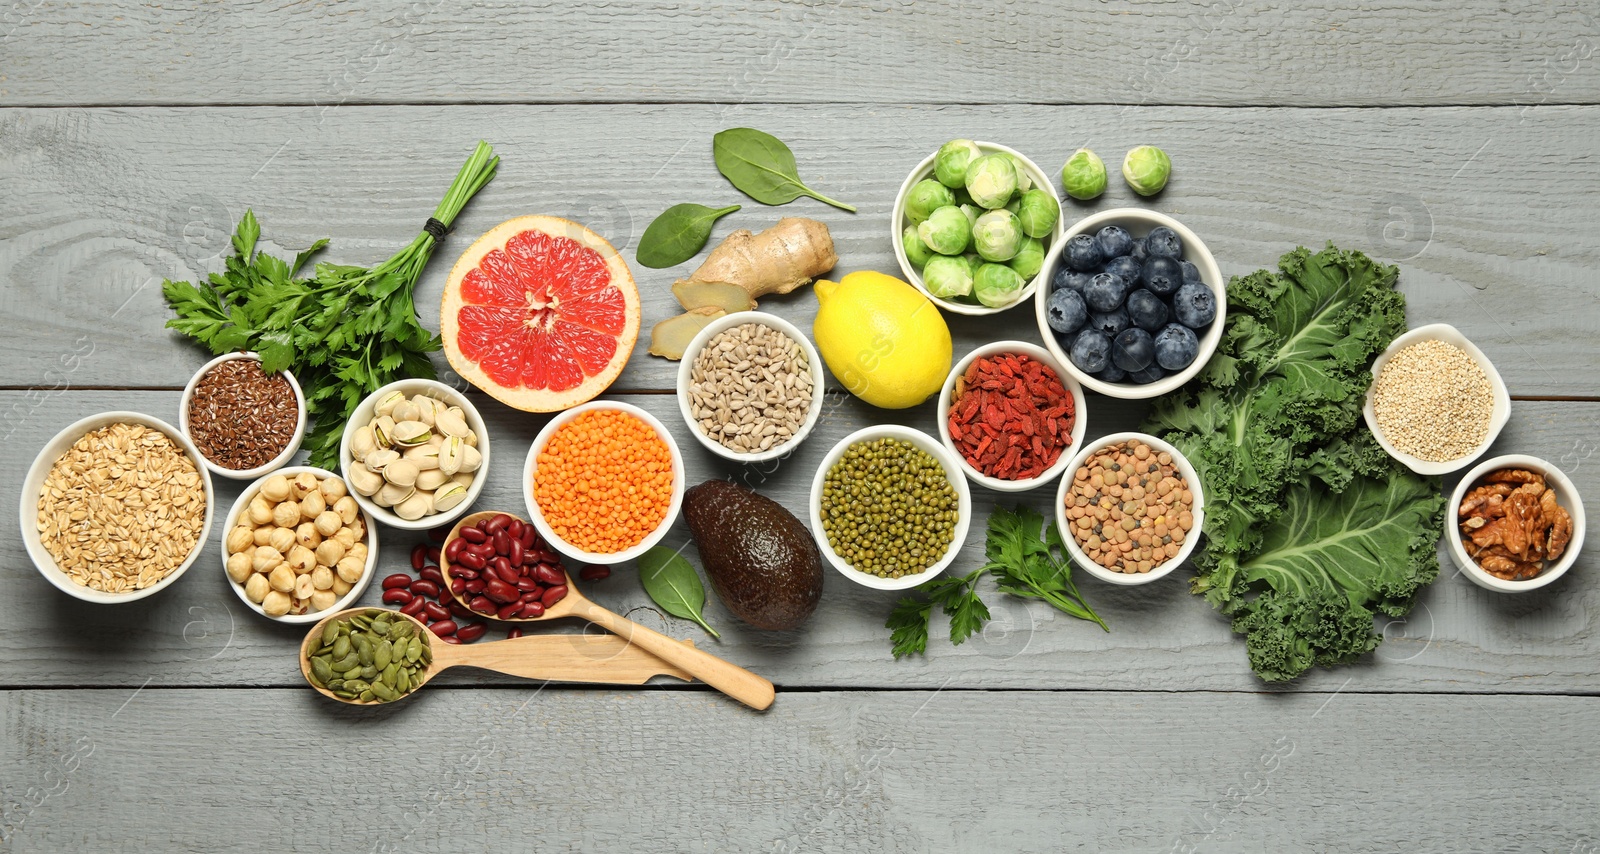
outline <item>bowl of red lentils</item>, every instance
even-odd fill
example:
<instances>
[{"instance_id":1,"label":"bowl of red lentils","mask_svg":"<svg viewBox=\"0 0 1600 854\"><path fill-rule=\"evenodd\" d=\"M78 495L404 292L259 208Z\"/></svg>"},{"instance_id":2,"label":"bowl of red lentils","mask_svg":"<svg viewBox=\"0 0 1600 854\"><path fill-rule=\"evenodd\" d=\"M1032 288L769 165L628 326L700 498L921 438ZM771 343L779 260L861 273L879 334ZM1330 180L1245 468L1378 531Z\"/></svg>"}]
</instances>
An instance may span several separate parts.
<instances>
[{"instance_id":1,"label":"bowl of red lentils","mask_svg":"<svg viewBox=\"0 0 1600 854\"><path fill-rule=\"evenodd\" d=\"M975 484L999 491L1020 493L1060 477L1086 432L1085 396L1081 385L1067 373L1059 361L1042 347L1020 341L1001 341L977 348L955 365L942 388L938 403L939 435L944 446L953 453L963 474Z\"/></svg>"},{"instance_id":2,"label":"bowl of red lentils","mask_svg":"<svg viewBox=\"0 0 1600 854\"><path fill-rule=\"evenodd\" d=\"M221 355L202 366L186 385L180 403L180 429L199 449L204 466L215 475L236 480L254 480L287 464L300 447L307 424L306 403L302 389L290 372L263 373L260 356L249 351Z\"/></svg>"},{"instance_id":3,"label":"bowl of red lentils","mask_svg":"<svg viewBox=\"0 0 1600 854\"><path fill-rule=\"evenodd\" d=\"M1189 557L1199 540L1203 522L1203 493L1197 472L1175 447L1153 436L1133 431L1104 436L1082 447L1069 463L1057 493L1056 516L1068 550L1077 564L1101 580L1120 585L1148 584L1171 573Z\"/></svg>"},{"instance_id":4,"label":"bowl of red lentils","mask_svg":"<svg viewBox=\"0 0 1600 854\"><path fill-rule=\"evenodd\" d=\"M530 519L541 536L562 554L582 562L608 565L635 559L659 542L677 517L684 497L686 479L681 452L665 426L651 413L631 404L611 401L593 401L556 414L534 439L525 464L523 490Z\"/></svg>"},{"instance_id":5,"label":"bowl of red lentils","mask_svg":"<svg viewBox=\"0 0 1600 854\"><path fill-rule=\"evenodd\" d=\"M1454 326L1440 323L1415 328L1397 337L1372 365L1373 381L1367 392L1363 412L1364 421L1380 445L1394 458L1420 475L1434 476L1456 471L1481 456L1491 446L1509 419L1511 402L1506 386L1490 360Z\"/></svg>"}]
</instances>

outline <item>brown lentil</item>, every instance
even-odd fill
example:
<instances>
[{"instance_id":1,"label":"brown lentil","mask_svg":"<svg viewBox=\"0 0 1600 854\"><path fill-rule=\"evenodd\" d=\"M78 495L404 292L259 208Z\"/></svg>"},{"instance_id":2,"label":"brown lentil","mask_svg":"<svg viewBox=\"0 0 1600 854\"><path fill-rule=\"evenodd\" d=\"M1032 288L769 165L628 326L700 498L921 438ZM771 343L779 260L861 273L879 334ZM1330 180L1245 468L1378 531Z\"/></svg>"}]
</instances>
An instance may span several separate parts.
<instances>
[{"instance_id":1,"label":"brown lentil","mask_svg":"<svg viewBox=\"0 0 1600 854\"><path fill-rule=\"evenodd\" d=\"M1386 363L1373 384L1373 409L1376 422L1387 441L1399 450L1426 461L1443 462L1462 458L1477 449L1487 436L1494 403L1492 386L1482 367L1463 349L1443 341L1423 340L1399 350Z\"/></svg>"},{"instance_id":2,"label":"brown lentil","mask_svg":"<svg viewBox=\"0 0 1600 854\"><path fill-rule=\"evenodd\" d=\"M1143 442L1132 440L1103 447L1090 454L1074 473L1072 484L1065 498L1065 512L1072 535L1089 558L1108 570L1125 573L1147 573L1177 556L1193 527L1193 495L1169 453L1157 450Z\"/></svg>"},{"instance_id":3,"label":"brown lentil","mask_svg":"<svg viewBox=\"0 0 1600 854\"><path fill-rule=\"evenodd\" d=\"M188 410L188 431L196 446L212 463L229 470L250 470L266 464L282 453L292 439L299 419L299 406L289 381L281 374L266 375L257 360L245 358L221 362L205 374L196 385Z\"/></svg>"},{"instance_id":4,"label":"brown lentil","mask_svg":"<svg viewBox=\"0 0 1600 854\"><path fill-rule=\"evenodd\" d=\"M855 570L884 578L897 578L922 572L943 558L953 539L959 511L958 495L942 465L930 454L904 439L886 438L853 443L825 475L819 513L830 548Z\"/></svg>"},{"instance_id":5,"label":"brown lentil","mask_svg":"<svg viewBox=\"0 0 1600 854\"><path fill-rule=\"evenodd\" d=\"M690 410L704 435L737 453L758 453L787 443L803 425L812 402L812 380L808 359L800 344L778 329L759 323L747 323L725 330L712 338L694 360L689 388Z\"/></svg>"}]
</instances>

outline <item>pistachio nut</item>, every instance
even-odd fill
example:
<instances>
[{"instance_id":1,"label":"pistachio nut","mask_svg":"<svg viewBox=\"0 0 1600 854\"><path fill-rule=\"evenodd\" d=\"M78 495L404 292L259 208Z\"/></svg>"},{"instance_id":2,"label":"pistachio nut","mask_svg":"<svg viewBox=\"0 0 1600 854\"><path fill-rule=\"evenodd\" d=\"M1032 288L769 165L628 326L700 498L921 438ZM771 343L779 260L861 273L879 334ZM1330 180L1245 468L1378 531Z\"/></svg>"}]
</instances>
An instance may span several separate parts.
<instances>
[{"instance_id":1,"label":"pistachio nut","mask_svg":"<svg viewBox=\"0 0 1600 854\"><path fill-rule=\"evenodd\" d=\"M411 403L416 406L418 413L415 419L431 426L435 426L436 416L443 408L437 400L424 394L418 394L412 398Z\"/></svg>"},{"instance_id":2,"label":"pistachio nut","mask_svg":"<svg viewBox=\"0 0 1600 854\"><path fill-rule=\"evenodd\" d=\"M482 463L482 455L480 451L470 443L466 443L463 451L462 462L458 471L469 473L477 471Z\"/></svg>"},{"instance_id":3,"label":"pistachio nut","mask_svg":"<svg viewBox=\"0 0 1600 854\"><path fill-rule=\"evenodd\" d=\"M382 476L371 470L365 463L357 462L349 466L348 474L352 488L359 494L366 496L373 496L384 484Z\"/></svg>"},{"instance_id":4,"label":"pistachio nut","mask_svg":"<svg viewBox=\"0 0 1600 854\"><path fill-rule=\"evenodd\" d=\"M419 412L415 404L408 399L397 404L389 414L394 418L397 423L405 421L417 420Z\"/></svg>"},{"instance_id":5,"label":"pistachio nut","mask_svg":"<svg viewBox=\"0 0 1600 854\"><path fill-rule=\"evenodd\" d=\"M395 513L401 518L410 521L420 519L433 511L433 500L427 492L414 491L406 499L396 504L394 508Z\"/></svg>"},{"instance_id":6,"label":"pistachio nut","mask_svg":"<svg viewBox=\"0 0 1600 854\"><path fill-rule=\"evenodd\" d=\"M414 463L421 472L439 468L439 448L431 443L412 447L405 452L404 459Z\"/></svg>"},{"instance_id":7,"label":"pistachio nut","mask_svg":"<svg viewBox=\"0 0 1600 854\"><path fill-rule=\"evenodd\" d=\"M424 469L419 472L415 485L418 490L434 491L445 484L451 482L450 476L437 468Z\"/></svg>"},{"instance_id":8,"label":"pistachio nut","mask_svg":"<svg viewBox=\"0 0 1600 854\"><path fill-rule=\"evenodd\" d=\"M364 463L369 470L376 472L380 472L389 464L402 458L399 451L385 449L372 452Z\"/></svg>"},{"instance_id":9,"label":"pistachio nut","mask_svg":"<svg viewBox=\"0 0 1600 854\"><path fill-rule=\"evenodd\" d=\"M350 447L351 457L357 461L364 461L367 455L378 448L376 442L371 424L359 427L351 434Z\"/></svg>"},{"instance_id":10,"label":"pistachio nut","mask_svg":"<svg viewBox=\"0 0 1600 854\"><path fill-rule=\"evenodd\" d=\"M475 479L473 474L468 472L459 472L451 476L451 480L466 487L471 487Z\"/></svg>"},{"instance_id":11,"label":"pistachio nut","mask_svg":"<svg viewBox=\"0 0 1600 854\"><path fill-rule=\"evenodd\" d=\"M403 486L387 482L373 497L375 502L384 507L393 507L411 496L415 491L414 484Z\"/></svg>"},{"instance_id":12,"label":"pistachio nut","mask_svg":"<svg viewBox=\"0 0 1600 854\"><path fill-rule=\"evenodd\" d=\"M432 428L419 421L409 420L396 423L394 430L393 437L395 445L408 448L427 443L432 435Z\"/></svg>"},{"instance_id":13,"label":"pistachio nut","mask_svg":"<svg viewBox=\"0 0 1600 854\"><path fill-rule=\"evenodd\" d=\"M449 435L437 453L437 461L440 471L452 476L461 470L466 450L469 450L459 435Z\"/></svg>"},{"instance_id":14,"label":"pistachio nut","mask_svg":"<svg viewBox=\"0 0 1600 854\"><path fill-rule=\"evenodd\" d=\"M414 487L420 470L418 466L409 460L401 459L388 464L383 470L382 475L389 484L408 488Z\"/></svg>"},{"instance_id":15,"label":"pistachio nut","mask_svg":"<svg viewBox=\"0 0 1600 854\"><path fill-rule=\"evenodd\" d=\"M468 491L466 485L453 481L441 487L433 493L432 502L434 511L442 513L447 512L457 507L466 499Z\"/></svg>"},{"instance_id":16,"label":"pistachio nut","mask_svg":"<svg viewBox=\"0 0 1600 854\"><path fill-rule=\"evenodd\" d=\"M450 436L464 437L472 432L463 416L454 413L449 410L436 416L436 425L441 433Z\"/></svg>"},{"instance_id":17,"label":"pistachio nut","mask_svg":"<svg viewBox=\"0 0 1600 854\"><path fill-rule=\"evenodd\" d=\"M396 423L392 417L385 415L374 420L370 425L373 431L376 447L382 449L387 449L394 445L393 437Z\"/></svg>"},{"instance_id":18,"label":"pistachio nut","mask_svg":"<svg viewBox=\"0 0 1600 854\"><path fill-rule=\"evenodd\" d=\"M386 394L374 405L374 415L380 417L390 415L398 404L407 400L406 396L403 392L396 390Z\"/></svg>"}]
</instances>

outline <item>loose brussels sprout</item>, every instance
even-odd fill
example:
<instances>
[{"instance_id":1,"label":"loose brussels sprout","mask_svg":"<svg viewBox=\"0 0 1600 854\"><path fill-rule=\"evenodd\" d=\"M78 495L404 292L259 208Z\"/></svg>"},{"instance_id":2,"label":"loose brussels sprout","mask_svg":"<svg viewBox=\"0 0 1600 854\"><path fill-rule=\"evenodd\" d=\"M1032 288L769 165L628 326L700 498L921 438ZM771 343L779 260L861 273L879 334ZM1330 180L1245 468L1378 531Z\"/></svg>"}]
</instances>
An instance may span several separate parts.
<instances>
[{"instance_id":1,"label":"loose brussels sprout","mask_svg":"<svg viewBox=\"0 0 1600 854\"><path fill-rule=\"evenodd\" d=\"M1036 187L1022 194L1017 215L1024 233L1029 237L1042 238L1051 232L1058 220L1060 212L1059 204L1052 194Z\"/></svg>"},{"instance_id":2,"label":"loose brussels sprout","mask_svg":"<svg viewBox=\"0 0 1600 854\"><path fill-rule=\"evenodd\" d=\"M917 227L909 224L902 232L902 244L905 255L915 268L921 270L934 253L923 242L919 236Z\"/></svg>"},{"instance_id":3,"label":"loose brussels sprout","mask_svg":"<svg viewBox=\"0 0 1600 854\"><path fill-rule=\"evenodd\" d=\"M968 247L971 235L972 225L961 210L954 206L944 206L933 211L929 218L918 226L918 235L924 244L934 251L946 255L956 255L962 253Z\"/></svg>"},{"instance_id":4,"label":"loose brussels sprout","mask_svg":"<svg viewBox=\"0 0 1600 854\"><path fill-rule=\"evenodd\" d=\"M1122 174L1129 186L1138 194L1144 196L1152 196L1161 191L1167 183L1171 172L1171 160L1165 152L1155 146L1143 145L1128 151L1122 165Z\"/></svg>"},{"instance_id":5,"label":"loose brussels sprout","mask_svg":"<svg viewBox=\"0 0 1600 854\"><path fill-rule=\"evenodd\" d=\"M906 216L912 224L919 224L927 219L934 210L955 203L951 191L941 183L932 179L925 179L915 184L907 195L904 207Z\"/></svg>"},{"instance_id":6,"label":"loose brussels sprout","mask_svg":"<svg viewBox=\"0 0 1600 854\"><path fill-rule=\"evenodd\" d=\"M991 307L1003 307L1016 301L1025 286L1025 280L1016 272L1003 264L987 263L981 266L973 279L973 293L981 304Z\"/></svg>"},{"instance_id":7,"label":"loose brussels sprout","mask_svg":"<svg viewBox=\"0 0 1600 854\"><path fill-rule=\"evenodd\" d=\"M1024 193L1032 187L1032 181L1021 159L1014 155L1006 153L1006 157L1012 165L1017 177L1017 181L1016 194Z\"/></svg>"},{"instance_id":8,"label":"loose brussels sprout","mask_svg":"<svg viewBox=\"0 0 1600 854\"><path fill-rule=\"evenodd\" d=\"M1093 152L1086 148L1080 148L1069 157L1062 168L1061 175L1065 191L1069 197L1080 200L1094 199L1105 191L1107 184L1107 173L1103 161Z\"/></svg>"},{"instance_id":9,"label":"loose brussels sprout","mask_svg":"<svg viewBox=\"0 0 1600 854\"><path fill-rule=\"evenodd\" d=\"M1000 262L1010 260L1017 252L1024 237L1018 217L1007 210L1002 209L987 212L979 216L972 228L973 248L986 261Z\"/></svg>"},{"instance_id":10,"label":"loose brussels sprout","mask_svg":"<svg viewBox=\"0 0 1600 854\"><path fill-rule=\"evenodd\" d=\"M974 141L963 139L956 139L948 142L941 146L934 159L934 172L938 182L951 189L964 187L969 164L983 154Z\"/></svg>"},{"instance_id":11,"label":"loose brussels sprout","mask_svg":"<svg viewBox=\"0 0 1600 854\"><path fill-rule=\"evenodd\" d=\"M1042 269L1045 253L1042 241L1038 238L1028 237L1023 240L1018 252L1006 264L1026 281L1032 280Z\"/></svg>"},{"instance_id":12,"label":"loose brussels sprout","mask_svg":"<svg viewBox=\"0 0 1600 854\"><path fill-rule=\"evenodd\" d=\"M971 294L973 287L973 273L971 267L963 257L957 256L934 255L930 257L922 273L923 283L929 294L940 299L953 299Z\"/></svg>"},{"instance_id":13,"label":"loose brussels sprout","mask_svg":"<svg viewBox=\"0 0 1600 854\"><path fill-rule=\"evenodd\" d=\"M1017 177L1011 161L1006 155L997 153L982 156L970 164L966 176L966 188L977 205L991 210L1001 208L1010 200L1017 188Z\"/></svg>"}]
</instances>

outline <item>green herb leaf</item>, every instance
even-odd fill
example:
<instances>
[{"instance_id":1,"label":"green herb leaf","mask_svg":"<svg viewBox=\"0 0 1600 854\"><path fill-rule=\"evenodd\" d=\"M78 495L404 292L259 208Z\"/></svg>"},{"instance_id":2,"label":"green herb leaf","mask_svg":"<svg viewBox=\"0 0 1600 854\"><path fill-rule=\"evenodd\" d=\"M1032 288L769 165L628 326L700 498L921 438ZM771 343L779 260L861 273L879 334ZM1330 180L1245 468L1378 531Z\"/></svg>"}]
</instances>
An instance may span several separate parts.
<instances>
[{"instance_id":1,"label":"green herb leaf","mask_svg":"<svg viewBox=\"0 0 1600 854\"><path fill-rule=\"evenodd\" d=\"M706 600L705 590L695 568L675 550L662 546L655 546L639 558L639 575L645 591L656 604L671 615L696 622L714 638L720 638L720 634L705 622L702 611Z\"/></svg>"},{"instance_id":2,"label":"green herb leaf","mask_svg":"<svg viewBox=\"0 0 1600 854\"><path fill-rule=\"evenodd\" d=\"M891 631L892 652L896 659L915 653L925 653L928 639L932 602L911 597L903 597L894 606L885 625Z\"/></svg>"},{"instance_id":3,"label":"green herb leaf","mask_svg":"<svg viewBox=\"0 0 1600 854\"><path fill-rule=\"evenodd\" d=\"M715 134L713 146L714 158L719 171L738 189L757 201L770 205L783 205L803 195L854 213L854 206L823 196L810 189L800 180L794 156L788 146L770 134L751 128L733 128Z\"/></svg>"},{"instance_id":4,"label":"green herb leaf","mask_svg":"<svg viewBox=\"0 0 1600 854\"><path fill-rule=\"evenodd\" d=\"M706 244L716 220L725 215L739 210L741 206L737 205L716 209L693 203L685 203L671 206L651 222L641 237L636 256L640 264L652 268L664 268L674 266L692 258Z\"/></svg>"}]
</instances>

